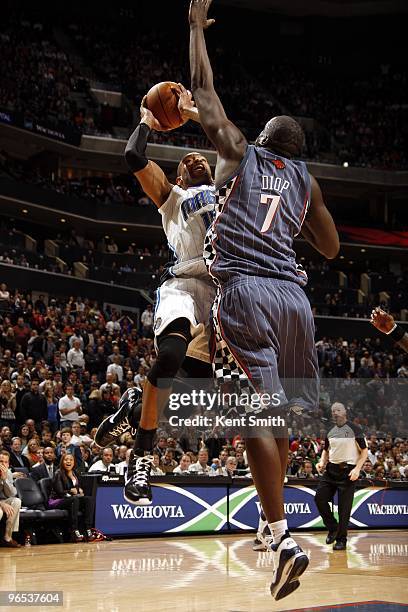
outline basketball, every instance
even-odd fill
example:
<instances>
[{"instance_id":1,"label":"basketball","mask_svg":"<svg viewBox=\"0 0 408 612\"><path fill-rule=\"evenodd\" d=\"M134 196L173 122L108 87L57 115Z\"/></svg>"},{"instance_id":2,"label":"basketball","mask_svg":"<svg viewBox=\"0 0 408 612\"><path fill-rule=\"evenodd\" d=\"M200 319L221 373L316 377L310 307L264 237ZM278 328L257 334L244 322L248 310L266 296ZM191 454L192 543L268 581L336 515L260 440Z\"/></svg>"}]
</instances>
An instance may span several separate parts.
<instances>
[{"instance_id":1,"label":"basketball","mask_svg":"<svg viewBox=\"0 0 408 612\"><path fill-rule=\"evenodd\" d=\"M179 90L178 84L174 82L160 82L152 87L147 94L146 101L146 106L149 109L164 128L175 129L183 125L185 121L182 118L178 109L178 98L174 90L175 89Z\"/></svg>"}]
</instances>

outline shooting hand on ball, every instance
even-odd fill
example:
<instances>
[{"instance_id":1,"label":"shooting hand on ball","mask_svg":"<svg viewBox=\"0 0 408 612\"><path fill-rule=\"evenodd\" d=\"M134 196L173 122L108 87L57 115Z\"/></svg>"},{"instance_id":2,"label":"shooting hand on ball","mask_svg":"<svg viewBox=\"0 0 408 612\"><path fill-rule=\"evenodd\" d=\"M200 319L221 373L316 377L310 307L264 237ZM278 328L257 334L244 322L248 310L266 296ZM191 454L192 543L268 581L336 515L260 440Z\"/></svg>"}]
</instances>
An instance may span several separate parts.
<instances>
[{"instance_id":1,"label":"shooting hand on ball","mask_svg":"<svg viewBox=\"0 0 408 612\"><path fill-rule=\"evenodd\" d=\"M164 128L160 123L154 116L152 112L147 108L146 103L146 96L144 96L141 103L140 110L140 123L144 123L149 126L150 130L161 131L170 131L172 128Z\"/></svg>"}]
</instances>

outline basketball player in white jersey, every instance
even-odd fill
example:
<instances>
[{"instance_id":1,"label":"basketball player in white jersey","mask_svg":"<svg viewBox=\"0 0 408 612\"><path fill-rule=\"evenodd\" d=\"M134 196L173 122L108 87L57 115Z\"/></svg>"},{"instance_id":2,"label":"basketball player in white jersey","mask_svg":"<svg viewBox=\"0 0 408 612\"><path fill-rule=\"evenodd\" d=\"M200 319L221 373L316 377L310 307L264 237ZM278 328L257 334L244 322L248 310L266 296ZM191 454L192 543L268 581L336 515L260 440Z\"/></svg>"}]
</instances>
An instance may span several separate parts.
<instances>
[{"instance_id":1,"label":"basketball player in white jersey","mask_svg":"<svg viewBox=\"0 0 408 612\"><path fill-rule=\"evenodd\" d=\"M212 378L208 345L209 335L209 312L215 293L214 286L207 272L203 257L204 238L212 221L215 201L213 179L207 159L197 152L187 153L179 163L176 184L170 183L161 168L154 162L144 157L150 130L166 131L142 101L140 122L127 144L125 156L128 165L140 183L143 190L158 207L173 259L162 278L160 287L157 292L154 326L157 360L147 376L148 380L143 391L141 419L137 431L134 451L130 457L124 496L128 502L141 505L151 503L151 490L149 478L153 458L151 454L160 413L167 403L171 390L171 383L184 361L186 356L190 357L191 375L197 378ZM98 429L95 440L100 446L106 446L132 425L141 394L133 394L131 398L127 391L122 398L117 413L106 419ZM184 120L192 119L199 122L199 115L189 92L180 84L179 108Z\"/></svg>"}]
</instances>

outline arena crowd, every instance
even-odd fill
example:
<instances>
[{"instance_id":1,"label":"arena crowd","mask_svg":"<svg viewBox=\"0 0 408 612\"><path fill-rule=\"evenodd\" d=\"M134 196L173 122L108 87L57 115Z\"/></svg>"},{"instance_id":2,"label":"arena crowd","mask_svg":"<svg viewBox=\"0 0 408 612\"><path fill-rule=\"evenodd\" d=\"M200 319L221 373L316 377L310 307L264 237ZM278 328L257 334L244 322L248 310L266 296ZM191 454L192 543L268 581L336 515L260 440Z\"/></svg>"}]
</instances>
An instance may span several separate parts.
<instances>
[{"instance_id":1,"label":"arena crowd","mask_svg":"<svg viewBox=\"0 0 408 612\"><path fill-rule=\"evenodd\" d=\"M121 394L130 387L143 388L147 374L155 359L152 328L153 322L152 308L147 306L139 322L114 310L105 310L96 302L78 297L45 299L40 295L34 301L30 293L10 289L3 283L0 289L0 446L18 457L22 454L30 471L43 462L45 448L52 447L57 461L66 453L72 452L81 471L123 471L133 442L131 432L124 433L118 445L102 451L92 443L99 422L116 410ZM313 417L294 415L290 422L290 445L288 476L311 478L316 476L315 465L319 459L332 403L339 400L348 406L350 418L363 427L369 442L371 467L368 463L362 473L371 477L408 478L408 456L407 425L397 384L408 378L408 361L405 354L380 338L374 339L321 338L317 343L321 378L320 404ZM186 473L192 471L211 474L246 474L248 470L244 443L232 428L175 429L164 423L158 434L155 473Z\"/></svg>"}]
</instances>

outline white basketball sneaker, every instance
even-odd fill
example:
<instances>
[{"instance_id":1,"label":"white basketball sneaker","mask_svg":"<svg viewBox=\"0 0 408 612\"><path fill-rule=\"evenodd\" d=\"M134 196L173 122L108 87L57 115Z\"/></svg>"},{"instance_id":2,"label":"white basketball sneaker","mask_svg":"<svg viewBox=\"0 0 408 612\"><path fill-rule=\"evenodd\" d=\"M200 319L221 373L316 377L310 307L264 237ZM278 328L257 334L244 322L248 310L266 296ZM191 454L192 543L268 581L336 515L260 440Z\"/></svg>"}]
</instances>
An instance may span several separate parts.
<instances>
[{"instance_id":1,"label":"white basketball sneaker","mask_svg":"<svg viewBox=\"0 0 408 612\"><path fill-rule=\"evenodd\" d=\"M262 510L261 511L258 526L257 535L253 543L253 551L266 551L270 550L271 540L271 533L268 524L267 520Z\"/></svg>"},{"instance_id":2,"label":"white basketball sneaker","mask_svg":"<svg viewBox=\"0 0 408 612\"><path fill-rule=\"evenodd\" d=\"M273 554L275 568L270 589L271 593L275 600L279 600L287 596L296 590L300 585L299 578L304 572L309 564L309 560L307 556L300 547L293 539L287 531L279 543L270 545L270 549Z\"/></svg>"}]
</instances>

